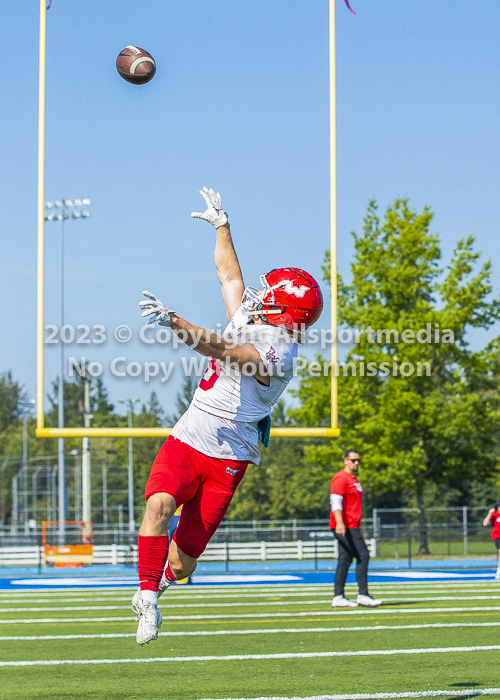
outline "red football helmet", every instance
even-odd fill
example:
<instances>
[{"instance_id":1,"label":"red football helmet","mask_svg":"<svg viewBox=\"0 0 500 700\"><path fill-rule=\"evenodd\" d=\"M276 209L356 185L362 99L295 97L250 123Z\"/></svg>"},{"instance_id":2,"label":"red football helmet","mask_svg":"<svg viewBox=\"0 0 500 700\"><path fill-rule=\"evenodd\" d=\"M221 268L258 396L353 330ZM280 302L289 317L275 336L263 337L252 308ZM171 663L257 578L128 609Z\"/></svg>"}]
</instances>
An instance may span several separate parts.
<instances>
[{"instance_id":1,"label":"red football helmet","mask_svg":"<svg viewBox=\"0 0 500 700\"><path fill-rule=\"evenodd\" d=\"M319 319L323 306L323 298L321 290L315 279L309 273L297 268L278 268L260 276L263 287L262 291L248 286L245 290L242 299L242 306L247 314L261 316L270 324L296 330L309 327Z\"/></svg>"}]
</instances>

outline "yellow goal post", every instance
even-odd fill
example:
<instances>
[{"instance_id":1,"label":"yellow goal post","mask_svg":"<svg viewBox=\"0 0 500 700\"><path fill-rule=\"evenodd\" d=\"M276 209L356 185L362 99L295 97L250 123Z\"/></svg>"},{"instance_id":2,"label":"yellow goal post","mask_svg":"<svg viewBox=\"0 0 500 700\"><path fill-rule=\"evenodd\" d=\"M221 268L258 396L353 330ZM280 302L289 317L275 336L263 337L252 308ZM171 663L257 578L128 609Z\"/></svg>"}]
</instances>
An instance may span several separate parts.
<instances>
[{"instance_id":1,"label":"yellow goal post","mask_svg":"<svg viewBox=\"0 0 500 700\"><path fill-rule=\"evenodd\" d=\"M45 151L46 71L46 28L47 0L40 0L39 83L38 160L38 191L37 222L38 238L37 289L37 403L36 436L40 438L91 437L153 437L169 435L171 428L112 428L74 428L70 427L60 428L45 427L43 403L44 399L44 237ZM331 328L336 331L337 325L337 197L336 174L336 64L335 27L335 0L329 0L329 62L330 148L330 243L331 265ZM308 427L271 428L271 437L323 437L336 438L341 434L338 425L338 394L336 373L332 371L330 375L331 379L331 427ZM337 359L337 340L331 343L331 357L332 367L336 367Z\"/></svg>"}]
</instances>

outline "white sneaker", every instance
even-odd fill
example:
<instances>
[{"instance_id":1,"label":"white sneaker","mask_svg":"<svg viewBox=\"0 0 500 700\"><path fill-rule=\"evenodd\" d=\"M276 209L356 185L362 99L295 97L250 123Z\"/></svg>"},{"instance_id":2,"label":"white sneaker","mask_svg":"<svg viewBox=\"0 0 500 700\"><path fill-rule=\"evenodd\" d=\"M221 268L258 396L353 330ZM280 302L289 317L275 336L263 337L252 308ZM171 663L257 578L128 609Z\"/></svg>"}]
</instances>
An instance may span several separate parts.
<instances>
[{"instance_id":1,"label":"white sneaker","mask_svg":"<svg viewBox=\"0 0 500 700\"><path fill-rule=\"evenodd\" d=\"M142 601L142 595L140 587L133 595L132 602L131 606L133 611L138 614L137 606ZM167 580L163 573L160 583L158 593L158 598L169 588L172 582Z\"/></svg>"},{"instance_id":2,"label":"white sneaker","mask_svg":"<svg viewBox=\"0 0 500 700\"><path fill-rule=\"evenodd\" d=\"M375 599L368 595L363 595L357 594L357 604L361 606L370 607L377 607L383 604L383 600L379 599Z\"/></svg>"},{"instance_id":3,"label":"white sneaker","mask_svg":"<svg viewBox=\"0 0 500 700\"><path fill-rule=\"evenodd\" d=\"M499 581L500 579L500 571L499 569L496 573L495 578L496 581Z\"/></svg>"},{"instance_id":4,"label":"white sneaker","mask_svg":"<svg viewBox=\"0 0 500 700\"><path fill-rule=\"evenodd\" d=\"M141 599L135 607L134 611L138 614L136 620L139 622L136 637L137 643L142 646L158 638L158 630L162 624L162 616L156 605L148 603L143 603Z\"/></svg>"},{"instance_id":5,"label":"white sneaker","mask_svg":"<svg viewBox=\"0 0 500 700\"><path fill-rule=\"evenodd\" d=\"M358 603L351 601L347 599L342 595L338 595L333 597L331 605L334 608L347 607L354 608L358 606Z\"/></svg>"}]
</instances>

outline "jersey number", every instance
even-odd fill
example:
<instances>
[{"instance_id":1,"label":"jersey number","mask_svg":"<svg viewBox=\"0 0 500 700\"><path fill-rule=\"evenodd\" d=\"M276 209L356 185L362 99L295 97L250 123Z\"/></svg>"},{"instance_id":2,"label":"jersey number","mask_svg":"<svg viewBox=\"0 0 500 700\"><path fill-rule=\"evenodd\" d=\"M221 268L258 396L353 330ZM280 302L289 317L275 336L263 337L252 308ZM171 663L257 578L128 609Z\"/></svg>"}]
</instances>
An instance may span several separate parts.
<instances>
[{"instance_id":1,"label":"jersey number","mask_svg":"<svg viewBox=\"0 0 500 700\"><path fill-rule=\"evenodd\" d=\"M199 388L205 391L211 389L214 385L218 377L220 376L221 368L220 362L212 359L209 364L205 373L200 383Z\"/></svg>"}]
</instances>

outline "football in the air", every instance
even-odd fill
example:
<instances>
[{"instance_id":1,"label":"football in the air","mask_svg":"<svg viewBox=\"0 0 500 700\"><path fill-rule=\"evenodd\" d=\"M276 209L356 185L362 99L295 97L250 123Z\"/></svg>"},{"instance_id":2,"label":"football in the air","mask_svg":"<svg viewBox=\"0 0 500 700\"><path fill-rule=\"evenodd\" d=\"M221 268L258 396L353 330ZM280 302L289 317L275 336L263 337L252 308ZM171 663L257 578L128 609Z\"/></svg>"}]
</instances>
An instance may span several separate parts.
<instances>
[{"instance_id":1,"label":"football in the air","mask_svg":"<svg viewBox=\"0 0 500 700\"><path fill-rule=\"evenodd\" d=\"M135 46L129 45L120 52L116 60L116 68L121 77L130 83L140 85L147 83L153 78L156 72L156 64L154 59L148 52L141 48Z\"/></svg>"}]
</instances>

